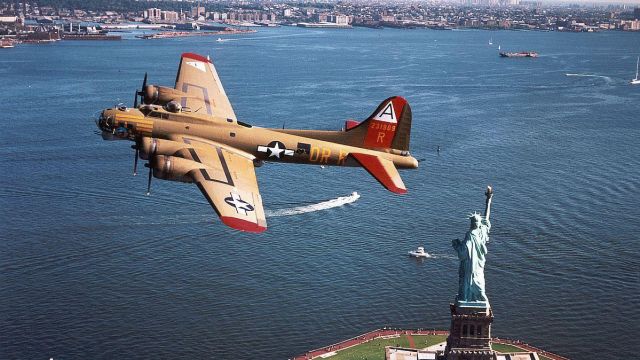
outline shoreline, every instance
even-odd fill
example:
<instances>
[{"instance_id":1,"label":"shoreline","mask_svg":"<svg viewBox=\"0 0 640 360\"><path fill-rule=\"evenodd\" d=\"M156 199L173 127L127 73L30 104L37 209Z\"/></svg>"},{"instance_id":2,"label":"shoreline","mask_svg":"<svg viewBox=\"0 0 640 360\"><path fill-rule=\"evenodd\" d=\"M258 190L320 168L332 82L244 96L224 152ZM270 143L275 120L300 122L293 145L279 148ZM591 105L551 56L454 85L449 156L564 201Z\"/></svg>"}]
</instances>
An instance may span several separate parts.
<instances>
[{"instance_id":1,"label":"shoreline","mask_svg":"<svg viewBox=\"0 0 640 360\"><path fill-rule=\"evenodd\" d=\"M194 31L193 32L187 31L162 31L154 34L142 35L138 35L134 37L141 39L158 39L175 38L190 37L205 36L228 35L238 35L258 32L255 30L232 30L228 31Z\"/></svg>"},{"instance_id":2,"label":"shoreline","mask_svg":"<svg viewBox=\"0 0 640 360\"><path fill-rule=\"evenodd\" d=\"M289 360L308 360L322 357L335 352L357 346L376 339L393 336L410 335L449 335L449 330L444 330L406 329L394 329L383 328L376 329L360 335L340 341L336 343L310 350L302 354L295 356ZM552 360L569 360L569 358L544 350L519 340L506 339L495 337L491 339L492 343L507 345L512 345L529 351L536 352L541 355Z\"/></svg>"}]
</instances>

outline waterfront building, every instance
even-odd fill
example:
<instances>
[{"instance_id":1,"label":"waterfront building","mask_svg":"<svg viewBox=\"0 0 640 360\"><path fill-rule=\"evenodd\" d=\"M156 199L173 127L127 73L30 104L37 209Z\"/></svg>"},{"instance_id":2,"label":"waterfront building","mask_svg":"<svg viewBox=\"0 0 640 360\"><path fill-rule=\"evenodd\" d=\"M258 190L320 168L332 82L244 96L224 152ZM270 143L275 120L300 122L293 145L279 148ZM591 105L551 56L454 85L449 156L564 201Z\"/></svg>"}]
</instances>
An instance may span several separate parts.
<instances>
[{"instance_id":1,"label":"waterfront building","mask_svg":"<svg viewBox=\"0 0 640 360\"><path fill-rule=\"evenodd\" d=\"M162 12L162 10L158 8L150 8L146 10L145 10L143 14L143 17L151 21L161 20Z\"/></svg>"},{"instance_id":2,"label":"waterfront building","mask_svg":"<svg viewBox=\"0 0 640 360\"><path fill-rule=\"evenodd\" d=\"M205 8L202 6L191 7L191 17L195 19L196 19L200 16L205 14Z\"/></svg>"},{"instance_id":3,"label":"waterfront building","mask_svg":"<svg viewBox=\"0 0 640 360\"><path fill-rule=\"evenodd\" d=\"M633 20L629 21L622 21L621 23L621 27L623 30L630 31L640 31L640 20Z\"/></svg>"},{"instance_id":4,"label":"waterfront building","mask_svg":"<svg viewBox=\"0 0 640 360\"><path fill-rule=\"evenodd\" d=\"M17 22L18 18L17 16L0 16L0 24L14 24Z\"/></svg>"},{"instance_id":5,"label":"waterfront building","mask_svg":"<svg viewBox=\"0 0 640 360\"><path fill-rule=\"evenodd\" d=\"M175 29L178 30L185 30L187 31L198 30L200 29L197 23L193 22L188 22L186 23L180 23L175 25Z\"/></svg>"},{"instance_id":6,"label":"waterfront building","mask_svg":"<svg viewBox=\"0 0 640 360\"><path fill-rule=\"evenodd\" d=\"M179 19L179 14L175 11L162 11L161 16L161 20L165 22L172 23L177 22Z\"/></svg>"},{"instance_id":7,"label":"waterfront building","mask_svg":"<svg viewBox=\"0 0 640 360\"><path fill-rule=\"evenodd\" d=\"M338 14L338 15L333 16L333 21L331 21L337 23L335 24L345 25L349 24L349 17L345 15Z\"/></svg>"}]
</instances>

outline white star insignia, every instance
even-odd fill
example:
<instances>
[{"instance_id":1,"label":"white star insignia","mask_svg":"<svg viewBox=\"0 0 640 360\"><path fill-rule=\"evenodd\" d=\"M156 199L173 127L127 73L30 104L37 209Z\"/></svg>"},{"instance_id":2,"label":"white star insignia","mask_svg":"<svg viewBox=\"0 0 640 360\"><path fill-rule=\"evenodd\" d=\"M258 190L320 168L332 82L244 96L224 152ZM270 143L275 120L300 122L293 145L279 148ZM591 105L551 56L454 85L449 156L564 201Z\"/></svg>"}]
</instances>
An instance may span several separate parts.
<instances>
[{"instance_id":1,"label":"white star insignia","mask_svg":"<svg viewBox=\"0 0 640 360\"><path fill-rule=\"evenodd\" d=\"M285 149L279 147L279 143L277 143L273 146L275 147L270 147L268 148L270 153L269 157L275 157L279 159Z\"/></svg>"}]
</instances>

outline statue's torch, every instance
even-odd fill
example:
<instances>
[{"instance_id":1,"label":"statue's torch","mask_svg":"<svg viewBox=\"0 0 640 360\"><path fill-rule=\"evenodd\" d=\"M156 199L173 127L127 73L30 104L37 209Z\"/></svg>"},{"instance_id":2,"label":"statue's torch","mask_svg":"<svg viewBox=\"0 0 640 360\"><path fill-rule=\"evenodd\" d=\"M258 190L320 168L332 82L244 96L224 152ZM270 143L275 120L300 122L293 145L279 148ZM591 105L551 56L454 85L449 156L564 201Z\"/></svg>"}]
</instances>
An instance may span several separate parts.
<instances>
[{"instance_id":1,"label":"statue's torch","mask_svg":"<svg viewBox=\"0 0 640 360\"><path fill-rule=\"evenodd\" d=\"M493 194L493 190L491 186L487 186L487 189L485 193L486 198L485 211L485 219L489 221L491 202Z\"/></svg>"}]
</instances>

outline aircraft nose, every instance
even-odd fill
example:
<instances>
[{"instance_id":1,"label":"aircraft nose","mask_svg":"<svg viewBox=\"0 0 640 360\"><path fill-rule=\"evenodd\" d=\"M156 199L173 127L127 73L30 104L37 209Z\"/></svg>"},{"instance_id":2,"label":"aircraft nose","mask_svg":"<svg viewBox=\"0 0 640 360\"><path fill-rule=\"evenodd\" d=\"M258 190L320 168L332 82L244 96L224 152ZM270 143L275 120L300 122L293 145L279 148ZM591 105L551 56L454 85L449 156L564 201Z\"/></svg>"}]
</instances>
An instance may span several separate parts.
<instances>
[{"instance_id":1,"label":"aircraft nose","mask_svg":"<svg viewBox=\"0 0 640 360\"><path fill-rule=\"evenodd\" d=\"M97 127L100 128L100 120L102 119L104 111L96 111L91 115L90 119L94 121Z\"/></svg>"},{"instance_id":2,"label":"aircraft nose","mask_svg":"<svg viewBox=\"0 0 640 360\"><path fill-rule=\"evenodd\" d=\"M96 120L96 124L100 130L104 131L111 132L113 128L113 115L111 109L107 109L102 111Z\"/></svg>"}]
</instances>

